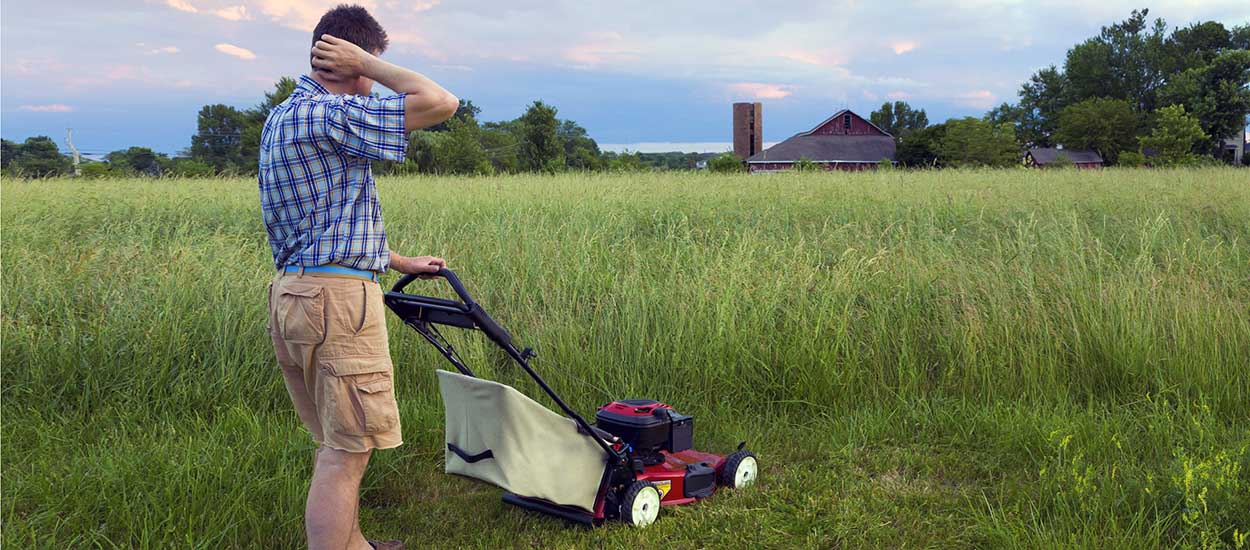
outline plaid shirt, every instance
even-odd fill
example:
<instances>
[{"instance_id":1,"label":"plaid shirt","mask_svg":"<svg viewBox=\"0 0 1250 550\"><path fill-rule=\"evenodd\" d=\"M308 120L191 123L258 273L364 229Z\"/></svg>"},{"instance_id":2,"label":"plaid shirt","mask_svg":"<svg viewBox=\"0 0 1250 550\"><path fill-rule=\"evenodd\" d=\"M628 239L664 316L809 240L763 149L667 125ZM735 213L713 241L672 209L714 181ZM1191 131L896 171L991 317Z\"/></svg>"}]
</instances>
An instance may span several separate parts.
<instances>
[{"instance_id":1,"label":"plaid shirt","mask_svg":"<svg viewBox=\"0 0 1250 550\"><path fill-rule=\"evenodd\" d=\"M389 263L389 251L370 160L404 161L407 141L404 125L404 94L383 98L332 94L309 76L302 76L291 96L271 111L262 130L259 153L259 180L260 200L275 267L337 264L362 270L385 271Z\"/></svg>"}]
</instances>

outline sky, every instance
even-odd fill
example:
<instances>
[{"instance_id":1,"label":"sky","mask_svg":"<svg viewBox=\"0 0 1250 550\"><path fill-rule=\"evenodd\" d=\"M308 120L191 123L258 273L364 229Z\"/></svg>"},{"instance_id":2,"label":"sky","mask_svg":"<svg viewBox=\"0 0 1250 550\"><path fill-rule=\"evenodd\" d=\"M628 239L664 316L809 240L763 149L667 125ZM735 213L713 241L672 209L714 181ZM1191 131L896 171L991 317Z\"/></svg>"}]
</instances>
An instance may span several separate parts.
<instances>
[{"instance_id":1,"label":"sky","mask_svg":"<svg viewBox=\"0 0 1250 550\"><path fill-rule=\"evenodd\" d=\"M576 120L606 149L720 151L729 149L732 101L762 101L764 141L773 143L810 128L844 107L866 115L886 101L903 100L926 110L932 123L963 116L979 116L1002 101L1014 101L1019 85L1040 67L1061 63L1066 49L1129 15L1138 4L1120 1L917 0L913 2L689 0L647 2L628 0L359 0L387 29L392 45L382 58L420 71L481 108L481 120L514 119L536 98L557 106L561 118ZM67 127L80 151L98 154L135 145L173 154L189 146L199 108L213 102L245 107L256 105L279 77L306 74L311 32L321 14L341 0L256 0L6 1L0 5L0 136L13 140L48 134L64 149ZM1243 0L1158 0L1149 13L1175 26L1214 19L1230 26L1250 22L1250 3Z\"/></svg>"}]
</instances>

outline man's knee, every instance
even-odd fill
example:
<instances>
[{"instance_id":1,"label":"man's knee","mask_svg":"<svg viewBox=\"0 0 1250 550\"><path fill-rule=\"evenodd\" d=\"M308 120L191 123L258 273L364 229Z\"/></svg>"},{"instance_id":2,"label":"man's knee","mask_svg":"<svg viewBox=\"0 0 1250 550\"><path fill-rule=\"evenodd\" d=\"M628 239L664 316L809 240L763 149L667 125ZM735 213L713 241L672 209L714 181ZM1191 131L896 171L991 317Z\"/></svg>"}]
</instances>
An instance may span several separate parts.
<instances>
[{"instance_id":1,"label":"man's knee","mask_svg":"<svg viewBox=\"0 0 1250 550\"><path fill-rule=\"evenodd\" d=\"M317 469L328 468L344 473L353 474L363 474L371 455L371 451L361 452L350 452L327 447L321 447L316 458Z\"/></svg>"}]
</instances>

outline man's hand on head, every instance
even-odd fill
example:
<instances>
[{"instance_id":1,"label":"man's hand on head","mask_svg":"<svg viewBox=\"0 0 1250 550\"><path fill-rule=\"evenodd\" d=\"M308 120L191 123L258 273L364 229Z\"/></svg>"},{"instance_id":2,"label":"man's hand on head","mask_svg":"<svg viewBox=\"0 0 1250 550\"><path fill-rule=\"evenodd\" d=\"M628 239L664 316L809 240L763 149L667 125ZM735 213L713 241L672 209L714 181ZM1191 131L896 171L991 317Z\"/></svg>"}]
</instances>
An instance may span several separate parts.
<instances>
[{"instance_id":1,"label":"man's hand on head","mask_svg":"<svg viewBox=\"0 0 1250 550\"><path fill-rule=\"evenodd\" d=\"M407 257L397 254L391 251L390 268L403 274L427 275L435 273L440 269L446 266L446 261L441 258L433 256L429 256Z\"/></svg>"},{"instance_id":2,"label":"man's hand on head","mask_svg":"<svg viewBox=\"0 0 1250 550\"><path fill-rule=\"evenodd\" d=\"M361 76L369 76L370 64L375 61L376 57L349 41L338 38L328 34L323 34L315 44L312 50L312 66L328 78L337 81L346 81Z\"/></svg>"}]
</instances>

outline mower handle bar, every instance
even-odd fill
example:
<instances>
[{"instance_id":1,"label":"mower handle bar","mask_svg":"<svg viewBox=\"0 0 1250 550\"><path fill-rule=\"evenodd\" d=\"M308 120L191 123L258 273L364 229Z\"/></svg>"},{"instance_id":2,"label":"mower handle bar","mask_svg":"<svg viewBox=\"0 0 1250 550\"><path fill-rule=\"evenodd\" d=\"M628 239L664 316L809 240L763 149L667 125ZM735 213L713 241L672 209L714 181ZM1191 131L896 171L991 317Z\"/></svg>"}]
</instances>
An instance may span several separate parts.
<instances>
[{"instance_id":1,"label":"mower handle bar","mask_svg":"<svg viewBox=\"0 0 1250 550\"><path fill-rule=\"evenodd\" d=\"M422 276L439 277L446 279L463 303L470 307L474 302L472 298L453 270L443 267L434 273L412 274L405 274L392 288L392 292L399 293L409 284Z\"/></svg>"}]
</instances>

